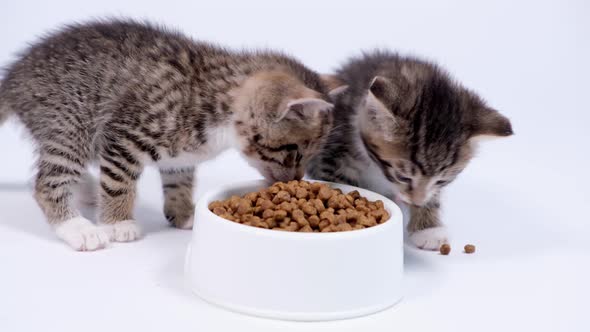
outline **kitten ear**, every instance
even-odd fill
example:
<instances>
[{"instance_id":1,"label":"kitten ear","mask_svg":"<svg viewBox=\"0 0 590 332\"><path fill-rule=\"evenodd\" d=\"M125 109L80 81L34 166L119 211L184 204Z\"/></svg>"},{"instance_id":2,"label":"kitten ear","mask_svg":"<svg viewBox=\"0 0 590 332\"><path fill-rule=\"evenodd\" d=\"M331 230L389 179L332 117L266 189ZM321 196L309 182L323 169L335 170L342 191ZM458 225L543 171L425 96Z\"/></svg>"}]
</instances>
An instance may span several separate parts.
<instances>
[{"instance_id":1,"label":"kitten ear","mask_svg":"<svg viewBox=\"0 0 590 332\"><path fill-rule=\"evenodd\" d=\"M365 98L366 105L370 111L376 112L371 118L378 121L382 121L383 117L395 120L395 113L385 105L391 105L395 99L395 85L390 79L380 76L375 76L371 82L368 93Z\"/></svg>"},{"instance_id":2,"label":"kitten ear","mask_svg":"<svg viewBox=\"0 0 590 332\"><path fill-rule=\"evenodd\" d=\"M385 103L389 104L396 97L395 93L396 89L395 84L389 79L382 76L375 76L371 82L369 87L369 91L378 99Z\"/></svg>"},{"instance_id":3,"label":"kitten ear","mask_svg":"<svg viewBox=\"0 0 590 332\"><path fill-rule=\"evenodd\" d=\"M344 93L344 92L348 90L349 86L348 85L345 85L338 87L329 91L328 94L329 98L333 100L337 98Z\"/></svg>"},{"instance_id":4,"label":"kitten ear","mask_svg":"<svg viewBox=\"0 0 590 332\"><path fill-rule=\"evenodd\" d=\"M361 126L365 126L369 123L371 123L370 127L387 141L393 141L395 137L394 133L399 122L395 115L369 90L365 99L365 111L364 116L361 117Z\"/></svg>"},{"instance_id":5,"label":"kitten ear","mask_svg":"<svg viewBox=\"0 0 590 332\"><path fill-rule=\"evenodd\" d=\"M328 112L333 108L333 104L321 99L317 98L298 98L300 99L295 99L288 102L285 108L281 113L275 120L276 123L284 119L298 120L305 121L311 118L315 118L322 112Z\"/></svg>"},{"instance_id":6,"label":"kitten ear","mask_svg":"<svg viewBox=\"0 0 590 332\"><path fill-rule=\"evenodd\" d=\"M485 136L505 137L513 135L513 130L509 119L502 115L497 110L485 107L479 109L476 112L475 117L475 121L472 125L473 127L472 137Z\"/></svg>"},{"instance_id":7,"label":"kitten ear","mask_svg":"<svg viewBox=\"0 0 590 332\"><path fill-rule=\"evenodd\" d=\"M341 79L334 75L323 74L325 75L320 75L320 78L323 83L329 90L328 94L331 99L335 99L336 98L348 89L348 85L346 85Z\"/></svg>"}]
</instances>

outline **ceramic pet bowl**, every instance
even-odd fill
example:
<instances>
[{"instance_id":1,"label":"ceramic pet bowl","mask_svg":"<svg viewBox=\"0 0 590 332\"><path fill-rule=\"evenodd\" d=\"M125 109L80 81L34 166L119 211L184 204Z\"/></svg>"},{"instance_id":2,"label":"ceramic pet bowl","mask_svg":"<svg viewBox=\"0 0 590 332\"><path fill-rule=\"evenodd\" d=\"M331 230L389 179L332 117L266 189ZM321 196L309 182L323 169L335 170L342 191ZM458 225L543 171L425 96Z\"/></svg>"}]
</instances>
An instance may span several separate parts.
<instances>
[{"instance_id":1,"label":"ceramic pet bowl","mask_svg":"<svg viewBox=\"0 0 590 332\"><path fill-rule=\"evenodd\" d=\"M206 301L234 311L271 318L308 321L343 319L377 312L396 304L402 298L403 248L402 213L396 204L384 197L368 190L340 184L330 183L333 188L339 188L345 192L357 190L370 200L382 200L391 217L386 223L360 230L328 233L300 233L263 229L244 225L223 219L207 209L210 202L261 189L267 186L262 180L223 187L207 193L197 202L192 240L186 255L185 271L187 283L191 290Z\"/></svg>"}]
</instances>

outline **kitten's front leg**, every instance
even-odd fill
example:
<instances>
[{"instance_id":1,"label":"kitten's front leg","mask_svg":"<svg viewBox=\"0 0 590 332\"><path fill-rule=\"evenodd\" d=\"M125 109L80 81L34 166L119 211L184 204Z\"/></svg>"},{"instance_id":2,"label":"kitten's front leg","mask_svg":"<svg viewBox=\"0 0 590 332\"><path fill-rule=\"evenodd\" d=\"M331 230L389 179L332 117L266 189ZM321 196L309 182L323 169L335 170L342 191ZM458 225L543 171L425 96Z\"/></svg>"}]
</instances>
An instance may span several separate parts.
<instances>
[{"instance_id":1,"label":"kitten's front leg","mask_svg":"<svg viewBox=\"0 0 590 332\"><path fill-rule=\"evenodd\" d=\"M99 199L100 219L101 227L109 234L111 241L124 242L133 241L141 237L141 231L137 223L133 218L133 210L136 194L136 183L143 167L129 156L126 158L121 155L107 155L101 156L100 165L100 192ZM128 159L136 162L131 164Z\"/></svg>"},{"instance_id":2,"label":"kitten's front leg","mask_svg":"<svg viewBox=\"0 0 590 332\"><path fill-rule=\"evenodd\" d=\"M195 170L192 166L187 168L175 169L170 170L160 169L160 173L162 181L165 201L164 206L164 213L168 221L175 227L183 229L191 229L193 225L194 208L193 197L193 192L194 174Z\"/></svg>"},{"instance_id":3,"label":"kitten's front leg","mask_svg":"<svg viewBox=\"0 0 590 332\"><path fill-rule=\"evenodd\" d=\"M429 250L438 250L443 243L448 243L448 236L446 227L443 226L439 219L440 205L439 197L435 197L424 206L410 206L410 221L408 225L408 229L410 241L420 249Z\"/></svg>"}]
</instances>

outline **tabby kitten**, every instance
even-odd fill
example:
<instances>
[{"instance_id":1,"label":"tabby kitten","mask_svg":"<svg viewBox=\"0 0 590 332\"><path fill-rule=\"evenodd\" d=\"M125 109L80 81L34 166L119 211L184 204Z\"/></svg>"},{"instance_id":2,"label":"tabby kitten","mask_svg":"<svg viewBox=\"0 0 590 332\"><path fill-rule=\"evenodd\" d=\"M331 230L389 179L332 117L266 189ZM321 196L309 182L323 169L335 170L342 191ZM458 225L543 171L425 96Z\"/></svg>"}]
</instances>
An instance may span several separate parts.
<instances>
[{"instance_id":1,"label":"tabby kitten","mask_svg":"<svg viewBox=\"0 0 590 332\"><path fill-rule=\"evenodd\" d=\"M145 165L152 164L160 169L165 199L164 213L171 224L179 228L192 228L194 207L192 197L195 166L231 147L239 149L250 163L268 179L285 181L302 177L309 158L318 148L331 125L331 105L327 100L325 88L318 75L290 57L272 52L235 52L200 42L160 27L128 21L105 21L70 26L32 46L8 70L0 87L0 121L13 113L22 121L36 143L39 156L34 196L58 236L77 250L93 250L105 247L109 241L131 241L140 237L140 230L132 214L137 182ZM100 166L99 227L82 217L73 204L73 190L86 177L88 164L95 162Z\"/></svg>"},{"instance_id":2,"label":"tabby kitten","mask_svg":"<svg viewBox=\"0 0 590 332\"><path fill-rule=\"evenodd\" d=\"M447 73L435 65L421 60L382 51L364 55L351 61L340 69L332 79L334 85L345 84L349 86L335 98L334 121L334 130L323 150L308 166L308 171L312 177L366 187L398 199L410 205L411 218L407 227L412 242L421 249L437 250L442 243L447 242L447 232L441 223L439 215L441 190L455 179L473 156L477 138L484 136L508 136L513 134L509 120L488 106L475 94L451 79Z\"/></svg>"}]
</instances>

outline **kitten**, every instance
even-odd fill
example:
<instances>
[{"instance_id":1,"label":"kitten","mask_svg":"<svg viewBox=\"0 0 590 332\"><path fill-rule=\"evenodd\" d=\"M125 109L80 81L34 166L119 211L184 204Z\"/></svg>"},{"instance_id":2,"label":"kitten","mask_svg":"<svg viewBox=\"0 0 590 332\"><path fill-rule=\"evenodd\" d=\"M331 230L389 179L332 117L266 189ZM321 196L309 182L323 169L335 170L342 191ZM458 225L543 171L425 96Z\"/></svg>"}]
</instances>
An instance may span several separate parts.
<instances>
[{"instance_id":1,"label":"kitten","mask_svg":"<svg viewBox=\"0 0 590 332\"><path fill-rule=\"evenodd\" d=\"M160 27L128 21L100 21L87 24L70 26L32 46L8 69L0 88L0 121L13 113L22 121L36 143L39 156L34 196L57 235L76 250L93 250L105 247L109 241L131 241L140 237L140 230L132 214L137 182L145 165L152 164L160 169L165 199L164 212L171 225L185 229L192 228L194 207L192 198L195 166L231 147L239 149L248 161L268 179L285 181L302 177L309 158L319 147L333 120L325 88L318 75L290 57L274 52L235 52L200 42ZM83 217L73 204L73 191L78 183L85 181L87 166L95 161L100 167L99 228Z\"/></svg>"},{"instance_id":2,"label":"kitten","mask_svg":"<svg viewBox=\"0 0 590 332\"><path fill-rule=\"evenodd\" d=\"M308 171L313 178L346 183L372 189L410 204L411 219L407 227L411 242L422 249L437 250L442 243L447 242L447 234L439 219L440 191L455 179L473 156L477 138L484 136L508 136L513 134L509 120L488 106L475 94L451 79L447 73L435 65L415 58L405 57L383 51L365 55L352 60L341 68L332 79L332 85L345 84L349 87L335 97L334 120L334 130L324 148L308 165Z\"/></svg>"}]
</instances>

